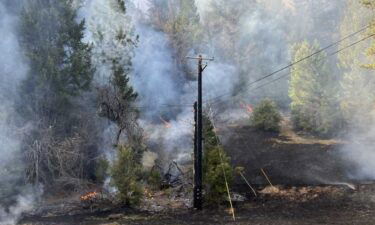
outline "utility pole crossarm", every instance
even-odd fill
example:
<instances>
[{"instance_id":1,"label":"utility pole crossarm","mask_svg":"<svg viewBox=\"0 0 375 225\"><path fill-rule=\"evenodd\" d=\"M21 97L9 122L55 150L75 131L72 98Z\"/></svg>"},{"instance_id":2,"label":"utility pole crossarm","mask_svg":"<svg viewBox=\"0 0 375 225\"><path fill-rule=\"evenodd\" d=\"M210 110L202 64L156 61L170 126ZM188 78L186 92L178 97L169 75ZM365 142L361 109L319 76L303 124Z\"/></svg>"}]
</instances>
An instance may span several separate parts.
<instances>
[{"instance_id":1,"label":"utility pole crossarm","mask_svg":"<svg viewBox=\"0 0 375 225\"><path fill-rule=\"evenodd\" d=\"M205 61L214 61L214 57L210 58L204 58L200 55L201 56L195 57L188 56L185 58L189 59L193 59Z\"/></svg>"}]
</instances>

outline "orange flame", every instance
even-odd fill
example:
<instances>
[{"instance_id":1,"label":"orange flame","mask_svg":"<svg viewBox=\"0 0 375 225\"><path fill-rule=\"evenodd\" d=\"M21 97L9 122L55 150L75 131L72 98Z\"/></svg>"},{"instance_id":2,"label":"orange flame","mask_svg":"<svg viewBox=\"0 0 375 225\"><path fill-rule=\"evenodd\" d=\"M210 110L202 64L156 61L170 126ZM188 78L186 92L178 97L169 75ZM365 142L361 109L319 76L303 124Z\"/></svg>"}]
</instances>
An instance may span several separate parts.
<instances>
[{"instance_id":1,"label":"orange flame","mask_svg":"<svg viewBox=\"0 0 375 225\"><path fill-rule=\"evenodd\" d=\"M99 195L99 193L97 192L90 192L86 194L81 196L80 199L82 201L91 201L96 199Z\"/></svg>"},{"instance_id":2,"label":"orange flame","mask_svg":"<svg viewBox=\"0 0 375 225\"><path fill-rule=\"evenodd\" d=\"M241 102L240 105L240 107L246 110L249 114L253 113L253 108L251 104L247 104L243 102Z\"/></svg>"},{"instance_id":3,"label":"orange flame","mask_svg":"<svg viewBox=\"0 0 375 225\"><path fill-rule=\"evenodd\" d=\"M161 117L159 117L162 122L164 123L165 128L171 128L172 127L171 123L170 123L165 120L160 116Z\"/></svg>"}]
</instances>

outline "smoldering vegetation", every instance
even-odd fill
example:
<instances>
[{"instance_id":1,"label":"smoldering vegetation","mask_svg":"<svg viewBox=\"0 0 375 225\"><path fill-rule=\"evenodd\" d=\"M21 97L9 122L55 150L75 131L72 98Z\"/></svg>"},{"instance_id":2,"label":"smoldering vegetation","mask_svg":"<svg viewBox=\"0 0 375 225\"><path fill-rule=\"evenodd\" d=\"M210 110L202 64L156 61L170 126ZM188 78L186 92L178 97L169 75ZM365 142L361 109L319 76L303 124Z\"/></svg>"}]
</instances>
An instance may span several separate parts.
<instances>
[{"instance_id":1,"label":"smoldering vegetation","mask_svg":"<svg viewBox=\"0 0 375 225\"><path fill-rule=\"evenodd\" d=\"M254 107L266 98L272 100L281 110L284 119L290 121L296 133L324 139L337 139L344 143L337 157L348 161L347 174L355 180L374 179L373 169L374 103L373 88L372 39L354 43L374 31L372 27L302 62L274 74L274 72L315 52L324 47L357 31L370 23L375 11L357 1L327 0L229 0L142 0L78 0L72 1L38 0L33 2L7 1L0 4L0 29L3 39L0 43L0 97L2 103L0 107L0 178L1 222L11 223L26 209L30 209L38 195L29 196L30 191L42 187L49 192L57 186L64 190L76 191L94 185L109 187L112 182L110 169L119 157L118 146L128 146L121 154L134 158L150 170L158 166L161 172L165 172L172 161L189 165L192 160L193 130L193 107L196 97L197 61L185 57L201 54L208 58L215 57L208 64L203 77L205 110L217 130L230 126L248 126ZM219 132L224 146L230 146L231 137L236 134L231 131L227 133ZM126 155L129 146L136 155ZM312 180L325 180L315 176Z\"/></svg>"}]
</instances>

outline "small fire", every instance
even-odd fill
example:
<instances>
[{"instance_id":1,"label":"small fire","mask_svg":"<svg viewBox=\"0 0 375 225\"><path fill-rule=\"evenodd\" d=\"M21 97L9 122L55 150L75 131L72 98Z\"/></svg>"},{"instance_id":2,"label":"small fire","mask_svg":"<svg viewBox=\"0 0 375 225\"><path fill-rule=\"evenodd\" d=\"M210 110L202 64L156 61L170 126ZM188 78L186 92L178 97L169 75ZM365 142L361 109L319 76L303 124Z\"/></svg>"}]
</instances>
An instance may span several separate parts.
<instances>
[{"instance_id":1,"label":"small fire","mask_svg":"<svg viewBox=\"0 0 375 225\"><path fill-rule=\"evenodd\" d=\"M164 123L165 128L171 128L172 127L171 123L170 123L165 120L160 116L161 117L159 117L162 122Z\"/></svg>"},{"instance_id":2,"label":"small fire","mask_svg":"<svg viewBox=\"0 0 375 225\"><path fill-rule=\"evenodd\" d=\"M98 192L90 192L86 194L81 196L80 199L82 201L92 201L98 198L99 194Z\"/></svg>"},{"instance_id":3,"label":"small fire","mask_svg":"<svg viewBox=\"0 0 375 225\"><path fill-rule=\"evenodd\" d=\"M147 189L146 190L145 188L144 193L147 198L153 199L153 195L151 191Z\"/></svg>"},{"instance_id":4,"label":"small fire","mask_svg":"<svg viewBox=\"0 0 375 225\"><path fill-rule=\"evenodd\" d=\"M240 105L240 107L246 110L249 114L253 113L253 108L251 104L247 104L243 102L241 102Z\"/></svg>"}]
</instances>

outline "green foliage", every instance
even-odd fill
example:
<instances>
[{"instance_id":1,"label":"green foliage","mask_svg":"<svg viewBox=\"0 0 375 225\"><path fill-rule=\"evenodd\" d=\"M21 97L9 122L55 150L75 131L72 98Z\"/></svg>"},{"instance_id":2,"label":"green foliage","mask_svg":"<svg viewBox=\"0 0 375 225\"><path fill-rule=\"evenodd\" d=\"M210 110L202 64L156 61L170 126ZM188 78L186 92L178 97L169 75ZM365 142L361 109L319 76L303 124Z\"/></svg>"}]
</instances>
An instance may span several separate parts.
<instances>
[{"instance_id":1,"label":"green foliage","mask_svg":"<svg viewBox=\"0 0 375 225\"><path fill-rule=\"evenodd\" d=\"M203 178L205 193L204 198L206 203L213 206L225 202L227 199L227 191L226 182L228 182L229 188L233 180L233 170L230 163L230 159L227 155L219 142L217 137L215 133L213 125L208 117L204 115L204 132L203 130L204 138L204 144L203 167Z\"/></svg>"},{"instance_id":2,"label":"green foliage","mask_svg":"<svg viewBox=\"0 0 375 225\"><path fill-rule=\"evenodd\" d=\"M27 78L22 85L23 97L26 101L24 103L23 109L39 112L41 108L54 112L58 106L66 106L72 96L77 96L83 91L87 91L90 87L94 71L91 64L91 47L87 44L83 43L85 25L84 21L77 23L77 15L67 0L54 0L50 3L45 0L37 0L29 2L22 12L21 35L21 44L30 63L30 71ZM40 90L44 90L49 93L40 99L36 96ZM31 115L28 111L24 115Z\"/></svg>"},{"instance_id":3,"label":"green foliage","mask_svg":"<svg viewBox=\"0 0 375 225\"><path fill-rule=\"evenodd\" d=\"M51 1L41 0L27 2L21 15L20 38L21 45L28 59L30 67L27 77L23 82L21 86L20 95L21 99L17 108L22 117L33 121L37 118L45 122L46 127L59 125L62 130L70 131L72 126L69 122L75 117L72 113L76 107L73 103L74 98L83 92L89 90L93 76L94 71L91 62L91 47L83 42L85 25L84 21L77 23L77 17L68 0L53 0Z\"/></svg>"},{"instance_id":4,"label":"green foliage","mask_svg":"<svg viewBox=\"0 0 375 225\"><path fill-rule=\"evenodd\" d=\"M369 32L370 34L374 34L375 32L375 27L374 23L375 17L374 13L375 11L375 1L373 0L362 0L362 4L366 7L371 11L371 20L366 22L370 23ZM375 42L373 41L372 40L371 46L367 49L365 53L370 60L371 58L371 62L367 64L363 65L363 67L372 70L374 70L375 68L374 55L375 57ZM375 38L373 37L372 37L373 39Z\"/></svg>"},{"instance_id":5,"label":"green foliage","mask_svg":"<svg viewBox=\"0 0 375 225\"><path fill-rule=\"evenodd\" d=\"M128 71L118 61L114 60L112 62L112 73L110 79L110 83L99 88L98 94L99 116L106 118L115 123L118 127L118 131L115 145L119 145L121 133L125 130L128 137L128 142L138 153L138 161L140 158L141 154L144 150L142 144L142 131L137 123L138 111L132 108L134 105L138 95L129 83Z\"/></svg>"},{"instance_id":6,"label":"green foliage","mask_svg":"<svg viewBox=\"0 0 375 225\"><path fill-rule=\"evenodd\" d=\"M108 160L104 157L101 157L97 160L96 165L95 172L95 176L96 182L100 183L104 183L106 177L108 177L109 173L109 164Z\"/></svg>"},{"instance_id":7,"label":"green foliage","mask_svg":"<svg viewBox=\"0 0 375 225\"><path fill-rule=\"evenodd\" d=\"M338 93L337 81L329 69L325 59L326 55L321 53L292 67L289 94L292 101L291 106L293 123L296 129L324 136L331 135L339 128L341 115L340 116L339 106L337 101ZM312 46L306 41L303 42L293 47L293 61L297 61L315 52L321 47L315 42Z\"/></svg>"},{"instance_id":8,"label":"green foliage","mask_svg":"<svg viewBox=\"0 0 375 225\"><path fill-rule=\"evenodd\" d=\"M122 13L126 13L126 8L125 1L123 0L117 0L118 6L119 4L119 9L120 9Z\"/></svg>"},{"instance_id":9,"label":"green foliage","mask_svg":"<svg viewBox=\"0 0 375 225\"><path fill-rule=\"evenodd\" d=\"M375 120L375 95L373 91L374 89L375 77L373 74L373 69L375 69L375 65L373 61L375 53L375 45L373 39L365 42L359 43L339 55L340 65L344 73L341 82L341 86L340 107L347 126L353 128L368 129ZM371 0L367 0L365 1L348 1L348 7L341 25L341 35L346 36L354 30L358 30L368 24L370 24L368 31L368 33L375 33L375 26L373 25L374 17L374 5L375 1ZM348 44L357 40L357 37L346 40L342 45L347 46Z\"/></svg>"},{"instance_id":10,"label":"green foliage","mask_svg":"<svg viewBox=\"0 0 375 225\"><path fill-rule=\"evenodd\" d=\"M147 182L150 187L155 190L161 189L160 188L162 183L162 179L161 175L159 171L155 169L153 169L149 172L147 172Z\"/></svg>"},{"instance_id":11,"label":"green foliage","mask_svg":"<svg viewBox=\"0 0 375 225\"><path fill-rule=\"evenodd\" d=\"M221 146L216 146L205 152L204 161L204 172L203 176L205 188L205 194L204 198L206 203L210 205L214 205L224 203L227 199L227 195L226 180L230 186L233 180L233 170L230 164L230 158L226 154L224 150ZM226 177L223 176L225 172Z\"/></svg>"},{"instance_id":12,"label":"green foliage","mask_svg":"<svg viewBox=\"0 0 375 225\"><path fill-rule=\"evenodd\" d=\"M275 102L269 99L265 99L260 102L254 109L254 111L251 117L251 125L257 129L265 131L273 131L278 132L280 129L281 116L278 110L277 106Z\"/></svg>"},{"instance_id":13,"label":"green foliage","mask_svg":"<svg viewBox=\"0 0 375 225\"><path fill-rule=\"evenodd\" d=\"M120 98L128 102L130 102L129 105L134 102L137 98L138 95L130 84L128 75L129 71L126 71L126 70L120 63L115 60L113 60L112 67L113 75L111 78L111 82L113 86L117 91L120 96Z\"/></svg>"},{"instance_id":14,"label":"green foliage","mask_svg":"<svg viewBox=\"0 0 375 225\"><path fill-rule=\"evenodd\" d=\"M176 66L180 67L186 72L193 76L187 66L186 57L191 50L197 51L201 43L203 36L203 30L200 23L200 18L194 1L190 0L174 0L168 1L150 0L150 16L154 25L159 29L164 31L168 36L177 59Z\"/></svg>"},{"instance_id":15,"label":"green foliage","mask_svg":"<svg viewBox=\"0 0 375 225\"><path fill-rule=\"evenodd\" d=\"M95 61L98 67L103 69L97 71L96 76L101 77L110 78L103 83L99 84L98 90L97 103L99 116L107 119L115 123L118 129L114 145L119 145L122 140L122 134L126 134L127 140L127 144L133 148L137 153L137 159L138 161L144 149L142 145L142 130L138 124L138 110L135 110L135 104L138 95L133 88L129 80L132 70L132 59L134 55L134 50L138 41L138 36L134 37L132 22L126 14L126 7L128 2L124 0L105 1L105 3L108 7L104 10L94 9L96 16L89 17L89 28L93 34L94 43L93 48ZM97 17L101 17L106 26L96 26Z\"/></svg>"},{"instance_id":16,"label":"green foliage","mask_svg":"<svg viewBox=\"0 0 375 225\"><path fill-rule=\"evenodd\" d=\"M136 162L135 157L134 151L130 148L125 146L118 146L118 155L116 160L111 168L112 185L117 188L119 192L118 196L122 204L132 206L139 204L143 195L142 187L139 181L142 172L141 169L142 169L140 164Z\"/></svg>"},{"instance_id":17,"label":"green foliage","mask_svg":"<svg viewBox=\"0 0 375 225\"><path fill-rule=\"evenodd\" d=\"M16 109L24 123L33 123L33 129L25 135L22 145L24 153L28 158L26 173L31 182L43 182L49 185L63 176L66 180L70 178L87 178L92 171L88 172L91 157L95 157L97 148L92 140L96 139L95 133L96 129L93 114L82 102L89 99L83 94L89 92L93 78L94 70L91 62L92 50L90 45L83 42L85 26L85 21L78 22L77 13L73 8L70 0L37 0L33 1L26 1L20 16L19 34L20 44L27 59L29 67L26 77L20 85L20 99L16 103Z\"/></svg>"}]
</instances>

